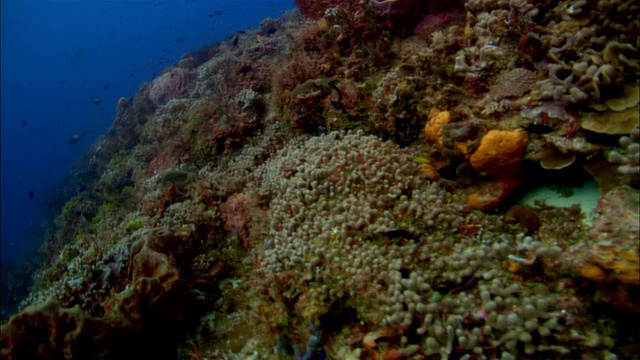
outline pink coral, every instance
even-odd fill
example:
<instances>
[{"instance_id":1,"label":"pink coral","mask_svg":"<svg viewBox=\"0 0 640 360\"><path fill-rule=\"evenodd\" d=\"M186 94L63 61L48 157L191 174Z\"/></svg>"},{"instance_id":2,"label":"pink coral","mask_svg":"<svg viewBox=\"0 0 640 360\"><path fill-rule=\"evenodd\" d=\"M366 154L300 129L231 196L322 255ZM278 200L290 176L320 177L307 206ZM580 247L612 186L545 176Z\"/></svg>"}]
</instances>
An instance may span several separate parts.
<instances>
[{"instance_id":1,"label":"pink coral","mask_svg":"<svg viewBox=\"0 0 640 360\"><path fill-rule=\"evenodd\" d=\"M181 98L187 96L195 82L195 76L187 70L182 68L174 68L164 73L152 82L149 92L149 98L154 104L158 106L166 104L170 100L176 98Z\"/></svg>"}]
</instances>

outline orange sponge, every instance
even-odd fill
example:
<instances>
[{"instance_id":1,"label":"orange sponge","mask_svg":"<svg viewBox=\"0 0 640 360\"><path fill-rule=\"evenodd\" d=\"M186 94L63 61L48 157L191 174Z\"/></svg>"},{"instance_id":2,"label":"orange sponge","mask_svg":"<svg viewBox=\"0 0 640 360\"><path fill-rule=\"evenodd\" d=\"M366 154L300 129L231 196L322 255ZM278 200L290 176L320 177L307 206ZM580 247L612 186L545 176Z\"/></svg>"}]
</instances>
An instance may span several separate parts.
<instances>
[{"instance_id":1,"label":"orange sponge","mask_svg":"<svg viewBox=\"0 0 640 360\"><path fill-rule=\"evenodd\" d=\"M495 129L489 131L482 139L479 147L471 156L469 160L472 167L476 170L487 174L496 176L517 168L524 158L524 150L526 146L528 138L527 132L521 129L515 130L499 130Z\"/></svg>"}]
</instances>

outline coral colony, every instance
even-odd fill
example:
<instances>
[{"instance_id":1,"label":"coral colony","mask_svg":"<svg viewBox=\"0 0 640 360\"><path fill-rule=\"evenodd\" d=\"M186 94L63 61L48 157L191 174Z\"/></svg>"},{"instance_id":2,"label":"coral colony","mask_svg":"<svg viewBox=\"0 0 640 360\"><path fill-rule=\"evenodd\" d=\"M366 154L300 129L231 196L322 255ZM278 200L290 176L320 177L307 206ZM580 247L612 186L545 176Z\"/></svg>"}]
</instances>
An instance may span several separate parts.
<instances>
[{"instance_id":1,"label":"coral colony","mask_svg":"<svg viewBox=\"0 0 640 360\"><path fill-rule=\"evenodd\" d=\"M116 359L160 353L171 359L630 359L639 357L640 282L638 249L640 166L638 99L639 4L625 0L527 1L523 0L415 1L297 0L299 9L236 35L221 44L189 54L130 98L121 98L112 128L91 148L86 165L85 191L71 198L58 215L55 229L43 245L48 255L18 313L2 326L0 353L4 359ZM569 187L594 178L602 196L591 223L576 203L557 208L540 201L531 206L517 204L518 197L541 183Z\"/></svg>"}]
</instances>

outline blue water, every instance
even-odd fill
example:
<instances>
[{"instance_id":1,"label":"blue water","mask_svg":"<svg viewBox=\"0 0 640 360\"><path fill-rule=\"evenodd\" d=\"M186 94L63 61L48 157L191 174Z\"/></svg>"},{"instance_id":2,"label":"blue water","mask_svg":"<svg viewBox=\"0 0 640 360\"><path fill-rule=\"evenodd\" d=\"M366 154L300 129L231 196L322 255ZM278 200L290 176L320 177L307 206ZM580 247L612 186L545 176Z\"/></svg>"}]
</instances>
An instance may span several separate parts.
<instances>
[{"instance_id":1,"label":"blue water","mask_svg":"<svg viewBox=\"0 0 640 360\"><path fill-rule=\"evenodd\" d=\"M56 191L84 151L109 128L115 116L116 101L120 98L134 96L141 84L150 80L165 68L178 61L184 53L223 40L239 30L249 27L256 28L261 20L268 17L279 17L283 11L294 8L293 0L247 0L225 1L218 0L162 1L40 1L6 0L2 2L1 165L1 222L1 262L5 265L15 262L20 252L34 247L25 245L30 233L42 223L47 205L44 194ZM69 137L86 133L76 144L68 144Z\"/></svg>"}]
</instances>

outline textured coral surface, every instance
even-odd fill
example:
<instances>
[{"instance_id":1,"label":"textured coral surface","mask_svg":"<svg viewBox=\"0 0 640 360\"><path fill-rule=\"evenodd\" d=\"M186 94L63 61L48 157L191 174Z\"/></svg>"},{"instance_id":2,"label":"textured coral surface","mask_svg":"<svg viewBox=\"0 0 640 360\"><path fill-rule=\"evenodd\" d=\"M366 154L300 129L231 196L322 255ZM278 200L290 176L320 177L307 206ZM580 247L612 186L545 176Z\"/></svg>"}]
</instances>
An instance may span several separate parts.
<instances>
[{"instance_id":1,"label":"textured coral surface","mask_svg":"<svg viewBox=\"0 0 640 360\"><path fill-rule=\"evenodd\" d=\"M42 246L44 255L18 313L3 323L0 341L2 359L50 358L97 359L145 358L150 353L169 359L637 359L640 341L639 214L638 78L639 6L626 0L535 2L521 0L449 2L383 1L299 1L299 11L263 21L257 30L247 30L218 45L191 53L129 99L121 98L112 128L96 143L68 185L87 184L84 193L69 192ZM578 203L557 208L541 201L531 205L518 204L519 197L541 184L555 187L559 198L577 191L592 176L602 193L596 214L583 214Z\"/></svg>"}]
</instances>

